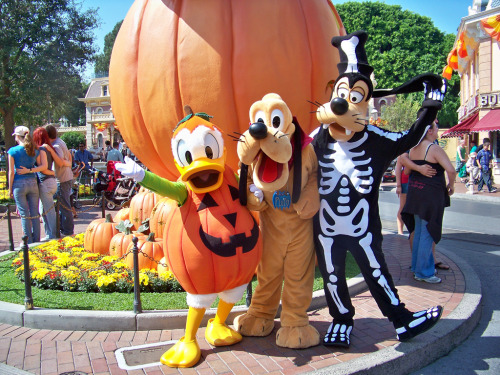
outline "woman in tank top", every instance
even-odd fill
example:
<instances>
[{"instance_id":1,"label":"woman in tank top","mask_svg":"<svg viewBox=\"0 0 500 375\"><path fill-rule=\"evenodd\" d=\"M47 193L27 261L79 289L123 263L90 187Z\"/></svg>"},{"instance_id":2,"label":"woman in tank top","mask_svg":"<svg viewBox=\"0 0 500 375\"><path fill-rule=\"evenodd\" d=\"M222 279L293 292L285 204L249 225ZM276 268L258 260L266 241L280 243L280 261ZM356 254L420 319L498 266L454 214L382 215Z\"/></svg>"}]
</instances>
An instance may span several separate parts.
<instances>
[{"instance_id":1,"label":"woman in tank top","mask_svg":"<svg viewBox=\"0 0 500 375\"><path fill-rule=\"evenodd\" d=\"M401 215L410 233L414 232L412 251L412 269L416 280L432 283L438 283L442 280L435 275L435 260L432 253L432 246L433 242L437 244L441 238L444 208L450 205L450 197L453 193L456 174L455 170L444 150L435 143L438 136L438 126L434 121L421 143L410 150L409 159L418 165L428 165L436 171L435 175L431 177L424 176L416 170L412 170L409 181L407 199ZM448 181L446 183L445 171Z\"/></svg>"}]
</instances>

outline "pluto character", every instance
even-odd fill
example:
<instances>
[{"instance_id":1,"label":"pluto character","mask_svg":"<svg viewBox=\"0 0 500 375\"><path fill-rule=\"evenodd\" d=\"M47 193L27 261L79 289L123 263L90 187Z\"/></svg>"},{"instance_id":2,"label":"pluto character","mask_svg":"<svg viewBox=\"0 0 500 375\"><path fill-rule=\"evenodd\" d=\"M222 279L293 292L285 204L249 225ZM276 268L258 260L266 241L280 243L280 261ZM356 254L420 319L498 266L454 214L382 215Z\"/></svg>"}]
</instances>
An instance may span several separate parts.
<instances>
[{"instance_id":1,"label":"pluto character","mask_svg":"<svg viewBox=\"0 0 500 375\"><path fill-rule=\"evenodd\" d=\"M247 313L236 318L234 322L235 327L243 336L268 336L274 328L274 321L281 299L282 309L280 318L281 326L276 335L276 344L283 347L294 348L305 348L319 344L320 338L318 331L309 324L307 310L311 302L315 262L313 243L312 218L319 208L319 198L317 186L317 159L310 143L312 139L302 132L301 128L284 101L276 94L267 94L261 100L254 103L250 109L251 128L239 137L237 146L238 156L243 164L240 176L240 193L244 194L249 209L259 211L260 224L263 241L263 255L257 271L258 284Z\"/></svg>"},{"instance_id":2,"label":"pluto character","mask_svg":"<svg viewBox=\"0 0 500 375\"><path fill-rule=\"evenodd\" d=\"M126 164L117 164L117 168L121 173L138 181L144 186L173 200L164 235L164 250L168 266L187 293L188 312L185 335L161 357L161 363L171 367L191 367L199 361L201 353L195 336L206 310L219 295L219 302L215 318L209 320L204 337L211 345L218 346L232 345L242 340L242 336L225 323L234 304L241 299L243 293L254 274L262 252L258 224L248 210L239 203L237 175L225 164L226 154L222 133L216 126L209 122L206 114L194 114L189 110L190 114L180 122L174 132L171 144L176 166L181 175L177 182L172 182L142 169L138 164L126 157Z\"/></svg>"},{"instance_id":3,"label":"pluto character","mask_svg":"<svg viewBox=\"0 0 500 375\"><path fill-rule=\"evenodd\" d=\"M382 229L378 207L379 186L384 172L392 160L419 143L442 106L446 85L439 76L428 74L418 76L399 87L391 90L374 90L370 78L373 68L368 64L364 45L367 39L367 32L359 31L348 35L331 39L333 46L339 49L341 61L338 65L339 75L335 83L331 100L317 108L317 118L322 124L313 142L319 164L318 173L318 183L320 198L320 209L314 220L315 246L319 265L324 281L325 294L333 321L324 336L323 345L349 347L355 311L349 296L345 275L345 259L347 249L352 253L374 298L383 314L394 324L399 341L405 341L431 328L440 318L443 309L439 306L413 313L401 302L386 264L382 249ZM391 94L417 92L423 89L425 97L418 118L407 132L392 132L367 124L368 101L372 97L379 97Z\"/></svg>"}]
</instances>

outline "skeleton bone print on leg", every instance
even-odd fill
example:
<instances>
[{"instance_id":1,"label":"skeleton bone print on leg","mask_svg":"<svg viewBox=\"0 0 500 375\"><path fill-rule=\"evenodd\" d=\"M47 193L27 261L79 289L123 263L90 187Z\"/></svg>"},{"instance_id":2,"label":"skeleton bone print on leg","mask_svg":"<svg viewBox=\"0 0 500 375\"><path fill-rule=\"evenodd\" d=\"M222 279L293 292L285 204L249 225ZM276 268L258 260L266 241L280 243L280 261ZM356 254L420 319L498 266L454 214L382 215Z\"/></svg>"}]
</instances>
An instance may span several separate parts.
<instances>
[{"instance_id":1,"label":"skeleton bone print on leg","mask_svg":"<svg viewBox=\"0 0 500 375\"><path fill-rule=\"evenodd\" d=\"M372 160L362 148L369 135L365 132L359 140L352 142L330 142L327 147L332 153L325 153L324 158L319 160L320 172L321 176L319 190L321 197L328 196L333 192L338 191L336 204L332 205L322 197L320 202L319 219L321 231L319 238L324 256L326 269L329 275L326 285L340 313L345 314L349 312L342 302L338 294L337 278L331 255L335 236L341 236L358 237L357 243L363 250L368 260L372 275L377 281L389 298L391 304L397 306L400 302L391 289L385 277L380 270L380 265L375 256L371 247L373 236L368 230L370 205L364 195L370 195L374 183L373 170L370 164ZM353 151L360 148L362 151Z\"/></svg>"}]
</instances>

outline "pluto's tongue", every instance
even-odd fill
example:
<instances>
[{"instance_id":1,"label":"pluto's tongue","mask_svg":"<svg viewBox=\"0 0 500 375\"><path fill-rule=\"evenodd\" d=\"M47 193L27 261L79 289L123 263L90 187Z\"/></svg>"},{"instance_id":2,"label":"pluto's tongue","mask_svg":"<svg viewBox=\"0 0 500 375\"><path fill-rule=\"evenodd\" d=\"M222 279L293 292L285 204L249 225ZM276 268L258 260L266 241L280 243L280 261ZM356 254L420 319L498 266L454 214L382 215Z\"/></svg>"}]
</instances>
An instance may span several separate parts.
<instances>
[{"instance_id":1,"label":"pluto's tongue","mask_svg":"<svg viewBox=\"0 0 500 375\"><path fill-rule=\"evenodd\" d=\"M259 177L261 181L265 183L269 183L273 182L278 179L281 173L282 165L269 158L267 155L263 154L261 156L262 159L259 170Z\"/></svg>"}]
</instances>

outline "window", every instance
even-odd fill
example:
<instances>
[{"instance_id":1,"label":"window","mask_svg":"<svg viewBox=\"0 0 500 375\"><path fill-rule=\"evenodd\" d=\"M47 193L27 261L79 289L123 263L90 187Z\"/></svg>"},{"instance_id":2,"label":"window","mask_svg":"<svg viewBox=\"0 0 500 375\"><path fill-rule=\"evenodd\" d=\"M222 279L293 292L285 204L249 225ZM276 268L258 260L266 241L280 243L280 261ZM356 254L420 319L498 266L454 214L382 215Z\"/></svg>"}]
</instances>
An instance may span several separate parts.
<instances>
[{"instance_id":1,"label":"window","mask_svg":"<svg viewBox=\"0 0 500 375\"><path fill-rule=\"evenodd\" d=\"M108 96L108 85L102 85L102 96Z\"/></svg>"},{"instance_id":2,"label":"window","mask_svg":"<svg viewBox=\"0 0 500 375\"><path fill-rule=\"evenodd\" d=\"M103 112L103 111L102 107L98 107L95 109L95 113L98 114L102 114Z\"/></svg>"}]
</instances>

